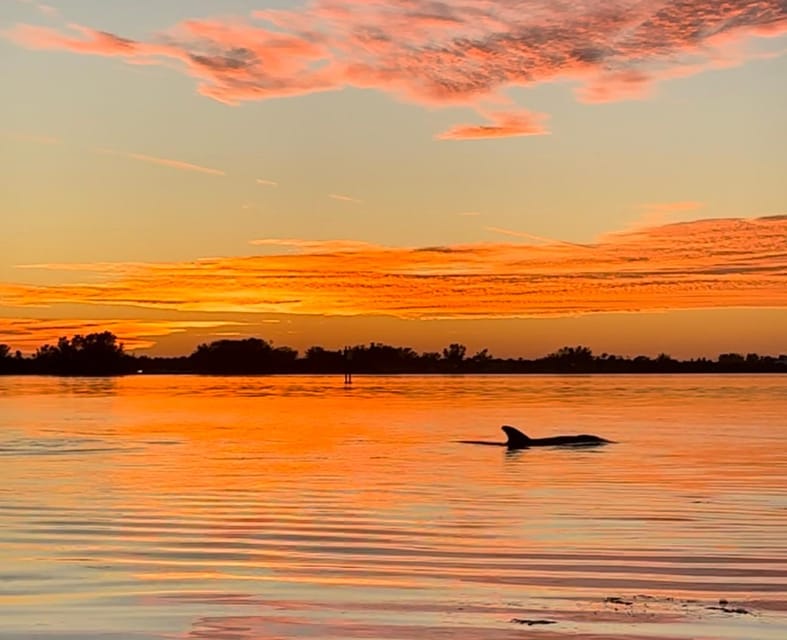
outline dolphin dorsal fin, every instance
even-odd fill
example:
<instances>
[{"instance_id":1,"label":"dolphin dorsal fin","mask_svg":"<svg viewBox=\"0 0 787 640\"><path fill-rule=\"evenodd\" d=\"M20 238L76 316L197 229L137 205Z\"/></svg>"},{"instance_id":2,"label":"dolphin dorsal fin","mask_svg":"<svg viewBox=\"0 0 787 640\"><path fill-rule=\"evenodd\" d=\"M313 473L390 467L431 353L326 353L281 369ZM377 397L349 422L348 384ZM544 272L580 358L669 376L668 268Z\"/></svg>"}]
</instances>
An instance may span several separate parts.
<instances>
[{"instance_id":1,"label":"dolphin dorsal fin","mask_svg":"<svg viewBox=\"0 0 787 640\"><path fill-rule=\"evenodd\" d=\"M504 431L508 438L506 443L508 447L527 447L530 440L528 436L516 428L509 425L505 425L500 428Z\"/></svg>"}]
</instances>

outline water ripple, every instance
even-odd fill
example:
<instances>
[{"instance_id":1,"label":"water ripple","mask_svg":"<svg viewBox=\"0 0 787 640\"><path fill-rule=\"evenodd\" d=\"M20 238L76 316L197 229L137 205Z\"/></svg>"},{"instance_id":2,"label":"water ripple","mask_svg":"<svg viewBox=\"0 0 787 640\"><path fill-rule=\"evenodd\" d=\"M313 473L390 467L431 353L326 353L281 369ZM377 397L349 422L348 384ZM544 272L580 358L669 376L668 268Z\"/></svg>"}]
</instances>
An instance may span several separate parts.
<instances>
[{"instance_id":1,"label":"water ripple","mask_svg":"<svg viewBox=\"0 0 787 640\"><path fill-rule=\"evenodd\" d=\"M324 379L196 379L185 377L119 380L106 383L14 379L0 391L0 410L13 417L14 427L0 430L4 482L0 487L0 639L97 640L317 638L541 638L687 640L694 637L780 639L787 636L787 501L787 429L772 416L787 415L787 378L584 378L569 384L559 377L434 379L380 378L349 393ZM455 444L456 437L493 438L498 425L526 412L536 433L570 432L581 404L584 431L599 433L622 443L594 453L547 450L516 453ZM751 413L751 394L765 404L761 414Z\"/></svg>"}]
</instances>

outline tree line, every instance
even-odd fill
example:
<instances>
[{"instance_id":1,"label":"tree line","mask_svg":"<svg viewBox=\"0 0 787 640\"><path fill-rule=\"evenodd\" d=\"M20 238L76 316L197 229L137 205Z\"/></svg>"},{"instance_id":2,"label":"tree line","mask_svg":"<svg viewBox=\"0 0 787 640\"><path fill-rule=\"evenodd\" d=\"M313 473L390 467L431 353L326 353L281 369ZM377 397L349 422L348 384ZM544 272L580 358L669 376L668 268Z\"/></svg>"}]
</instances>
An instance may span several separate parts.
<instances>
[{"instance_id":1,"label":"tree line","mask_svg":"<svg viewBox=\"0 0 787 640\"><path fill-rule=\"evenodd\" d=\"M568 346L537 359L494 357L486 348L470 356L463 344L453 343L439 352L417 353L413 348L392 346L375 342L333 350L314 345L301 354L288 346L277 346L260 338L224 339L200 345L189 355L170 357L129 354L111 331L59 338L55 345L45 344L28 357L0 343L0 374L83 375L161 374L168 373L241 375L306 373L311 374L409 374L598 373L605 374L628 373L787 373L787 356L761 356L757 354L723 353L715 360L704 358L677 360L664 353L652 358L647 356L625 357L605 353L597 355L585 346Z\"/></svg>"}]
</instances>

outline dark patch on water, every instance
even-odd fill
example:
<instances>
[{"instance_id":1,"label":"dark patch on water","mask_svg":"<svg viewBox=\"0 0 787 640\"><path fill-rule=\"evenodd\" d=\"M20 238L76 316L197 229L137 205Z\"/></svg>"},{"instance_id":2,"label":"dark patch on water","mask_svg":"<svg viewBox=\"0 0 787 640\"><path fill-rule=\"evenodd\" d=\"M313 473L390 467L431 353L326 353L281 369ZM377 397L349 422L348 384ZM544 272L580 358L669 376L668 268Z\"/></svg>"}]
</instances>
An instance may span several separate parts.
<instances>
[{"instance_id":1,"label":"dark patch on water","mask_svg":"<svg viewBox=\"0 0 787 640\"><path fill-rule=\"evenodd\" d=\"M530 626L541 625L546 625L557 624L557 621L553 620L543 619L528 619L512 618L510 622L518 624Z\"/></svg>"},{"instance_id":2,"label":"dark patch on water","mask_svg":"<svg viewBox=\"0 0 787 640\"><path fill-rule=\"evenodd\" d=\"M139 447L125 447L107 444L104 440L92 438L13 438L0 444L0 456L36 457L43 456L57 456L75 454L85 454L141 450Z\"/></svg>"}]
</instances>

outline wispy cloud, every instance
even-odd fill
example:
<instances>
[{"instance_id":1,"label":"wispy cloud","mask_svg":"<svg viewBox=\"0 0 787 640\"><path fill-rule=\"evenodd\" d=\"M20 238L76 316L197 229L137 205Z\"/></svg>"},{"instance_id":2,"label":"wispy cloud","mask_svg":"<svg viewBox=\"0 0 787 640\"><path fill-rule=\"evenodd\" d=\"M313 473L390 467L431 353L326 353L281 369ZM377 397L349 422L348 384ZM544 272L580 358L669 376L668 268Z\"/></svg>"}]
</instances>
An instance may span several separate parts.
<instances>
[{"instance_id":1,"label":"wispy cloud","mask_svg":"<svg viewBox=\"0 0 787 640\"><path fill-rule=\"evenodd\" d=\"M278 182L272 181L270 180L257 178L254 183L265 186L276 187L278 186Z\"/></svg>"},{"instance_id":2,"label":"wispy cloud","mask_svg":"<svg viewBox=\"0 0 787 640\"><path fill-rule=\"evenodd\" d=\"M640 227L649 227L666 223L673 220L681 214L687 214L696 211L705 207L705 203L697 201L673 201L669 202L657 202L641 204L637 207L640 211L640 215L630 226L635 228Z\"/></svg>"},{"instance_id":3,"label":"wispy cloud","mask_svg":"<svg viewBox=\"0 0 787 640\"><path fill-rule=\"evenodd\" d=\"M61 142L59 138L52 136L5 131L0 131L0 137L25 142L31 142L41 144L58 144Z\"/></svg>"},{"instance_id":4,"label":"wispy cloud","mask_svg":"<svg viewBox=\"0 0 787 640\"><path fill-rule=\"evenodd\" d=\"M362 200L347 195L332 193L328 197L332 199L344 202L359 204L362 204Z\"/></svg>"},{"instance_id":5,"label":"wispy cloud","mask_svg":"<svg viewBox=\"0 0 787 640\"><path fill-rule=\"evenodd\" d=\"M697 201L675 201L671 202L649 203L639 205L639 208L649 213L654 213L667 214L672 213L694 211L704 207L705 203Z\"/></svg>"},{"instance_id":6,"label":"wispy cloud","mask_svg":"<svg viewBox=\"0 0 787 640\"><path fill-rule=\"evenodd\" d=\"M34 8L40 13L50 17L55 17L59 15L59 11L56 7L38 2L35 0L17 0L18 4L23 4Z\"/></svg>"},{"instance_id":7,"label":"wispy cloud","mask_svg":"<svg viewBox=\"0 0 787 640\"><path fill-rule=\"evenodd\" d=\"M258 244L297 250L243 257L213 258L190 262L116 265L110 272L101 264L93 269L103 277L95 282L49 286L12 283L0 284L0 298L5 306L54 305L62 303L140 307L181 311L314 314L321 315L388 315L406 318L444 318L562 316L592 313L726 307L787 307L787 215L760 218L705 219L610 234L585 247L559 242L532 245L520 243L490 243L414 248L391 247L335 241L310 243L304 240L259 239Z\"/></svg>"},{"instance_id":8,"label":"wispy cloud","mask_svg":"<svg viewBox=\"0 0 787 640\"><path fill-rule=\"evenodd\" d=\"M222 176L226 175L225 171L206 167L178 160L159 157L136 153L125 152L102 148L93 149L97 153L117 156L176 169L203 173Z\"/></svg>"},{"instance_id":9,"label":"wispy cloud","mask_svg":"<svg viewBox=\"0 0 787 640\"><path fill-rule=\"evenodd\" d=\"M289 238L262 238L250 241L250 244L257 246L276 247L284 247L297 250L306 253L333 253L345 251L359 251L369 249L376 249L380 246L362 241L348 240L312 240Z\"/></svg>"},{"instance_id":10,"label":"wispy cloud","mask_svg":"<svg viewBox=\"0 0 787 640\"><path fill-rule=\"evenodd\" d=\"M255 11L249 18L210 18L185 20L148 39L136 40L78 25L59 30L21 24L5 34L20 46L122 58L129 63L172 64L196 80L199 93L228 104L355 87L382 91L421 105L472 107L485 116L490 104L514 107L492 117L489 125L460 125L438 136L446 140L547 133L541 121L516 108L506 92L511 87L561 81L578 83L577 98L584 103L646 98L660 81L744 63L753 55L744 46L749 39L787 33L787 8L782 0L663 0L655 3L638 0L567 3L550 0L533 0L525 7L517 0L457 0L453 3L431 0L314 0L296 9Z\"/></svg>"},{"instance_id":11,"label":"wispy cloud","mask_svg":"<svg viewBox=\"0 0 787 640\"><path fill-rule=\"evenodd\" d=\"M491 232L509 236L538 241L539 242L549 244L560 244L583 248L589 248L593 245L580 244L546 237L520 231L516 231L493 226L485 226L484 229Z\"/></svg>"},{"instance_id":12,"label":"wispy cloud","mask_svg":"<svg viewBox=\"0 0 787 640\"><path fill-rule=\"evenodd\" d=\"M207 320L178 321L170 320L142 320L105 318L99 319L68 318L64 319L18 318L0 318L0 343L9 344L15 349L31 351L45 344L55 344L60 337L104 331L112 331L127 350L150 348L157 342L153 339L197 329L207 329L225 327L242 324L238 322Z\"/></svg>"}]
</instances>

